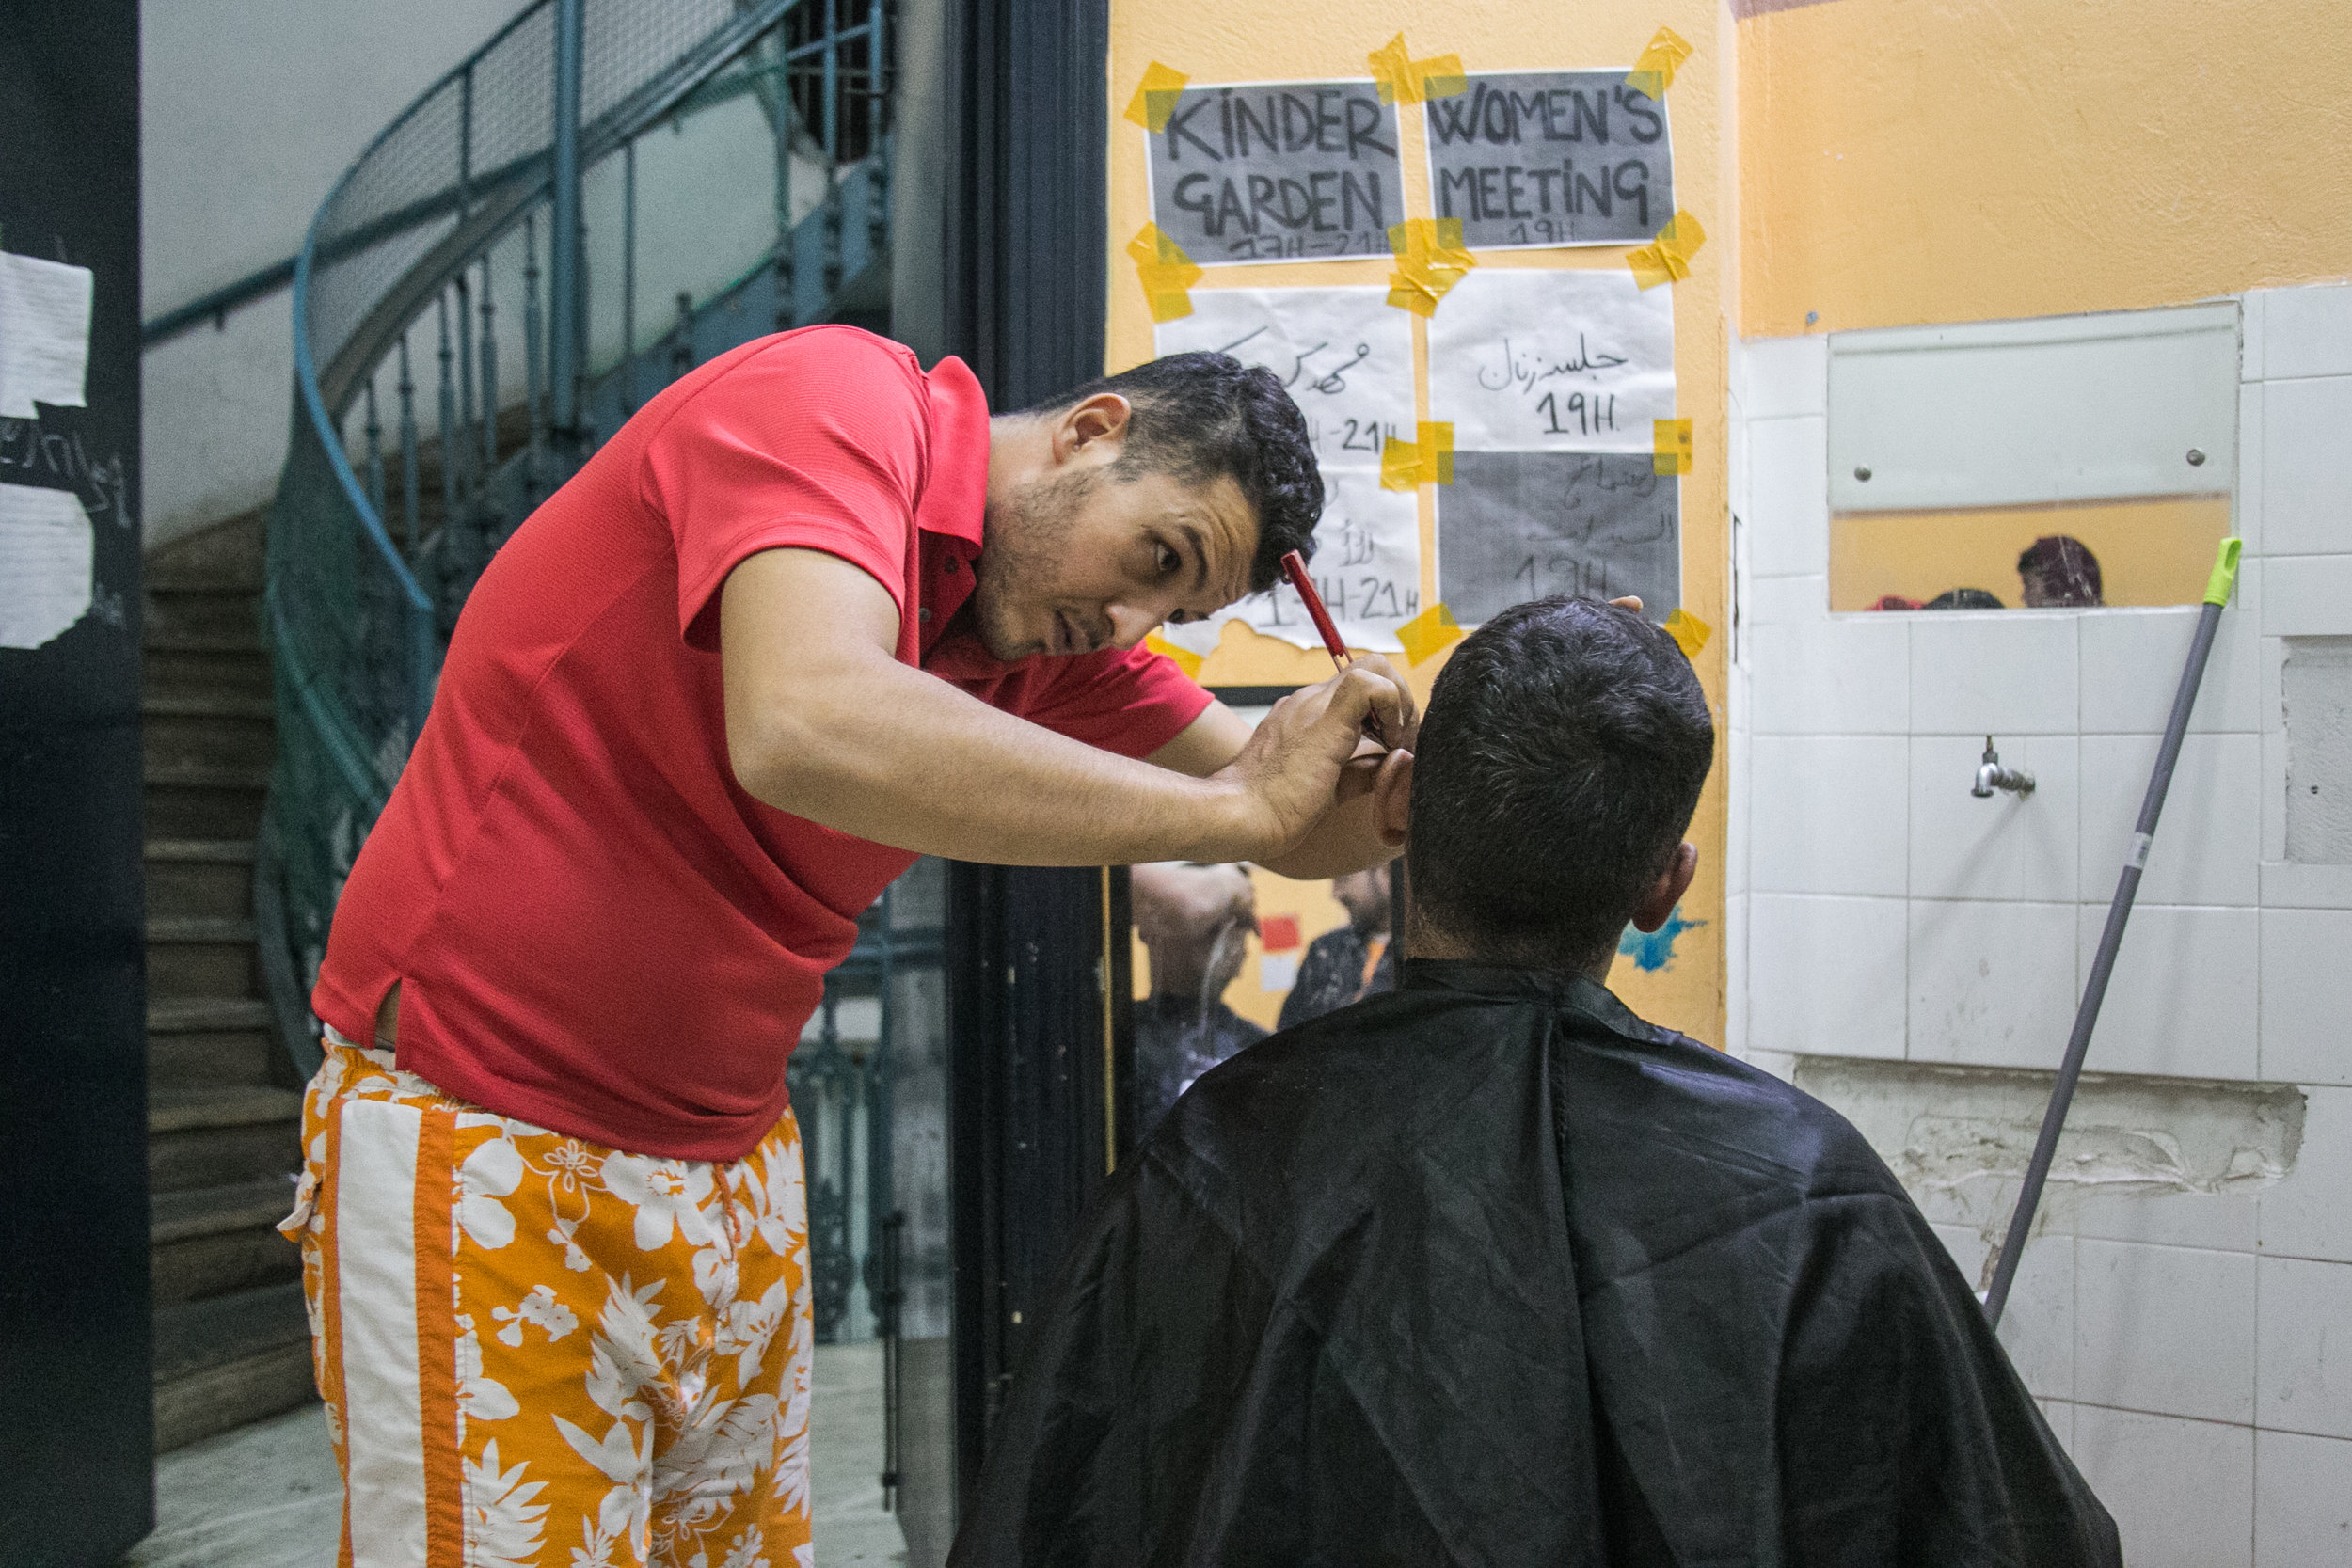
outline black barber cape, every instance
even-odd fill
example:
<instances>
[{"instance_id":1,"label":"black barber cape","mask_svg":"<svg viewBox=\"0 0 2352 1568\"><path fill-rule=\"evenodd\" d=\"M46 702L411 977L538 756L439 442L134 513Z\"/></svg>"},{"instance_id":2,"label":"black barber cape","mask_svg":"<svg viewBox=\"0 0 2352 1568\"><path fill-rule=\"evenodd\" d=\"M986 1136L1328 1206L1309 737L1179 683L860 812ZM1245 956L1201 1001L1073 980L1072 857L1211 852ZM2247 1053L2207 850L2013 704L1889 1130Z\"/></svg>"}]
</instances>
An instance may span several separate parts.
<instances>
[{"instance_id":1,"label":"black barber cape","mask_svg":"<svg viewBox=\"0 0 2352 1568\"><path fill-rule=\"evenodd\" d=\"M1375 997L1262 1042L1200 1080L1103 1196L1034 1327L951 1560L952 1568L1176 1565L1762 1565L2119 1564L2114 1525L2062 1451L1931 1229L1861 1136L1837 1115L1773 1078L1633 1016L1605 988L1581 975L1412 960L1402 991Z\"/></svg>"}]
</instances>

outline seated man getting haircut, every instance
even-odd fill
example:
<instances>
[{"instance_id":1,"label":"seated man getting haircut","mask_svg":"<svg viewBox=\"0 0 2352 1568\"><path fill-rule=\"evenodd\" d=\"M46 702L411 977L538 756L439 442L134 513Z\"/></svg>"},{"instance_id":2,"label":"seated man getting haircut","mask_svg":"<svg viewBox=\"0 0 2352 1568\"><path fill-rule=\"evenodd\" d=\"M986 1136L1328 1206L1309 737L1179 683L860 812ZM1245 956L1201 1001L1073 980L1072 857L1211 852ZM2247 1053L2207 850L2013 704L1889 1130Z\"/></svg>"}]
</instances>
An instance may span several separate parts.
<instances>
[{"instance_id":1,"label":"seated man getting haircut","mask_svg":"<svg viewBox=\"0 0 2352 1568\"><path fill-rule=\"evenodd\" d=\"M1554 598L1512 609L1463 642L1437 682L1414 756L1392 752L1374 786L1383 830L1409 849L1403 987L1271 1037L1201 1078L1122 1170L1089 1219L1035 1326L951 1562L957 1565L1640 1564L2068 1565L2119 1562L2115 1528L2059 1448L1931 1228L1854 1129L1781 1082L1634 1016L1601 984L1625 925L1657 929L1687 890L1697 857L1683 837L1713 757L1708 706L1676 644L1631 612Z\"/></svg>"}]
</instances>

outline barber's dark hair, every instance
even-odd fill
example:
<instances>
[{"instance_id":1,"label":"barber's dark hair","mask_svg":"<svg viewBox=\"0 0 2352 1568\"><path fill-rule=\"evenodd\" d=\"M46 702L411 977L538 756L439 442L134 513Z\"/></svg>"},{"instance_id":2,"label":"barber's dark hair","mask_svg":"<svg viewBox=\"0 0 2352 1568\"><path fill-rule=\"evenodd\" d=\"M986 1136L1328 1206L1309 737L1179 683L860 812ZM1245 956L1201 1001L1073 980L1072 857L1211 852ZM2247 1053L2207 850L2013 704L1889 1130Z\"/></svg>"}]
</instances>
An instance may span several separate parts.
<instances>
[{"instance_id":1,"label":"barber's dark hair","mask_svg":"<svg viewBox=\"0 0 2352 1568\"><path fill-rule=\"evenodd\" d=\"M1103 391L1127 398L1132 411L1121 456L1109 471L1120 479L1163 472L1189 484L1209 484L1221 475L1231 476L1256 515L1258 538L1249 578L1252 591L1270 589L1279 578L1281 556L1294 548L1311 559L1314 529L1324 508L1325 491L1303 415L1277 378L1263 367L1246 367L1228 355L1190 352L1163 357L1086 384L1027 412L1056 414Z\"/></svg>"},{"instance_id":2,"label":"barber's dark hair","mask_svg":"<svg viewBox=\"0 0 2352 1568\"><path fill-rule=\"evenodd\" d=\"M1408 866L1416 917L1485 958L1552 968L1581 967L1613 946L1644 895L1673 862L1711 766L1715 736L1708 704L1688 660L1670 636L1636 613L1590 599L1555 596L1513 607L1462 641L1436 681L1419 734L1411 790Z\"/></svg>"}]
</instances>

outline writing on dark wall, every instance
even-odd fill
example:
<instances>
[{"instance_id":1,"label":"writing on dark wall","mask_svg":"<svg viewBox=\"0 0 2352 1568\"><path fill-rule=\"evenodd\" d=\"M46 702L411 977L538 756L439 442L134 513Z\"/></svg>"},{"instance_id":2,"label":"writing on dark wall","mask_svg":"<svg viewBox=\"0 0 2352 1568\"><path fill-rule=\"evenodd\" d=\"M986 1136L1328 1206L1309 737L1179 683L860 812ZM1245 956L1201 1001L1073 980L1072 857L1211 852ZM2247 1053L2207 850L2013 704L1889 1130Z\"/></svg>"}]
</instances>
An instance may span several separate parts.
<instances>
[{"instance_id":1,"label":"writing on dark wall","mask_svg":"<svg viewBox=\"0 0 2352 1568\"><path fill-rule=\"evenodd\" d=\"M119 451L96 458L87 451L82 410L50 408L43 417L32 420L0 417L0 483L73 491L94 519L107 519L125 529L136 529L126 465Z\"/></svg>"},{"instance_id":2,"label":"writing on dark wall","mask_svg":"<svg viewBox=\"0 0 2352 1568\"><path fill-rule=\"evenodd\" d=\"M1375 83L1343 81L1194 87L1184 90L1162 130L1152 134L1149 171L1154 222L1200 264L1390 253L1387 229L1403 217L1395 107L1380 103Z\"/></svg>"},{"instance_id":3,"label":"writing on dark wall","mask_svg":"<svg viewBox=\"0 0 2352 1568\"><path fill-rule=\"evenodd\" d=\"M1646 243L1675 213L1665 104L1628 87L1622 71L1484 74L1471 76L1467 91L1425 102L1434 214L1462 220L1464 243L1472 249Z\"/></svg>"},{"instance_id":4,"label":"writing on dark wall","mask_svg":"<svg viewBox=\"0 0 2352 1568\"><path fill-rule=\"evenodd\" d=\"M1512 605L1560 593L1604 598L1633 594L1643 598L1647 618L1659 623L1680 602L1678 481L1656 473L1649 454L1581 452L1455 452L1453 483L1438 489L1438 549L1440 595L1461 624L1480 624Z\"/></svg>"}]
</instances>

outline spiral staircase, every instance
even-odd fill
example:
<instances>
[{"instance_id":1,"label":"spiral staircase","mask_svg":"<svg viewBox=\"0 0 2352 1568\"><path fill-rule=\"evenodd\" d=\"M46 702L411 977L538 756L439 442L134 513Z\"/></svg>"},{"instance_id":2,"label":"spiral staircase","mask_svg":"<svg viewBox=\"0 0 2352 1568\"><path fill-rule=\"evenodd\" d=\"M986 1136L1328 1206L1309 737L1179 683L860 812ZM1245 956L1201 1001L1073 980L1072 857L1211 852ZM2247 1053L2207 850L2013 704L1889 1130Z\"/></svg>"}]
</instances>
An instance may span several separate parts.
<instances>
[{"instance_id":1,"label":"spiral staircase","mask_svg":"<svg viewBox=\"0 0 2352 1568\"><path fill-rule=\"evenodd\" d=\"M824 320L887 328L891 74L889 0L534 0L381 132L320 207L294 268L294 400L288 454L273 507L159 552L149 564L147 732L151 1100L159 1449L177 1446L312 1398L294 1250L273 1233L298 1165L298 1086L319 1059L308 999L342 879L406 760L466 593L516 525L648 397L693 365L761 334ZM835 1092L842 1066L818 1048L806 1065Z\"/></svg>"}]
</instances>

